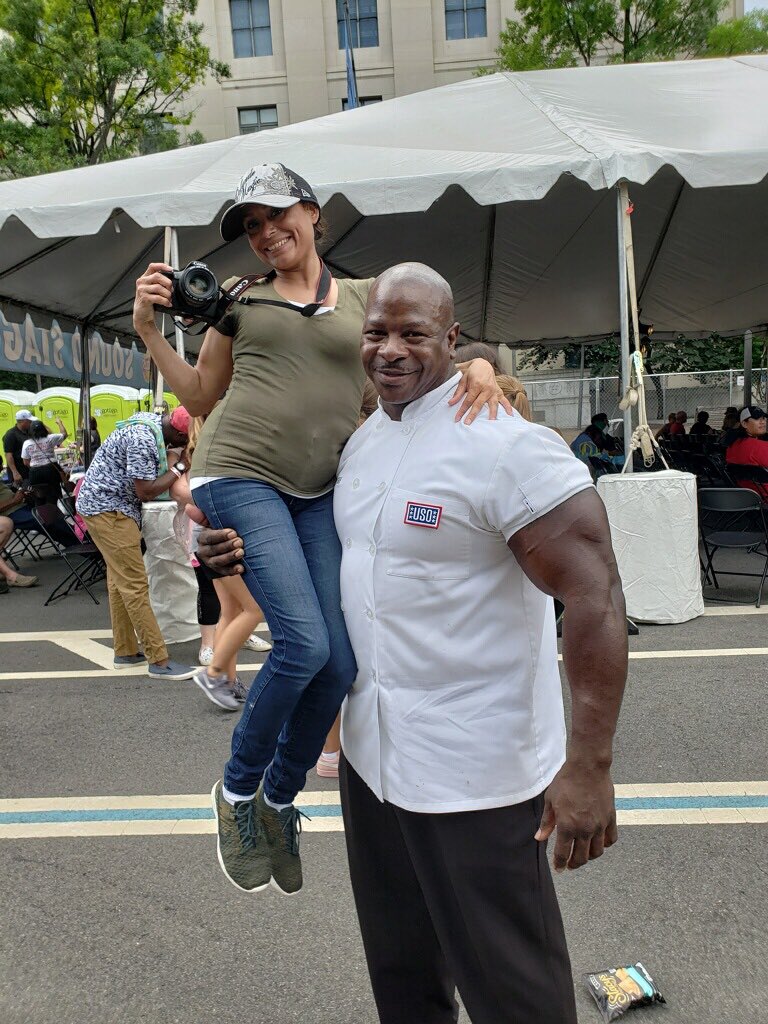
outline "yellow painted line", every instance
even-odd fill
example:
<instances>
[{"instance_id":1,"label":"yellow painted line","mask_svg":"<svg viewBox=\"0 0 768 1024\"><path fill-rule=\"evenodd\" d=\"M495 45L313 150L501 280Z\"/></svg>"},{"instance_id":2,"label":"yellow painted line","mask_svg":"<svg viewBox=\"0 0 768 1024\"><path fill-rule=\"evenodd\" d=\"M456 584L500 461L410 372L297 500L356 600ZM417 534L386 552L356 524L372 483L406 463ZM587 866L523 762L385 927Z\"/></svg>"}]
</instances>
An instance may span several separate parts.
<instances>
[{"instance_id":1,"label":"yellow painted line","mask_svg":"<svg viewBox=\"0 0 768 1024\"><path fill-rule=\"evenodd\" d=\"M205 794L114 796L21 798L0 799L0 813L9 812L49 811L62 810L118 810L209 807L211 803L210 792ZM297 806L337 805L340 801L338 788L319 791L304 791L298 795L295 802Z\"/></svg>"},{"instance_id":2,"label":"yellow painted line","mask_svg":"<svg viewBox=\"0 0 768 1024\"><path fill-rule=\"evenodd\" d=\"M650 660L683 659L750 656L763 656L768 654L768 647L756 647L750 648L702 649L680 650L629 651L629 660ZM564 657L560 653L557 660L562 661Z\"/></svg>"},{"instance_id":3,"label":"yellow painted line","mask_svg":"<svg viewBox=\"0 0 768 1024\"><path fill-rule=\"evenodd\" d=\"M148 678L146 664L135 667L89 669L32 671L22 672L0 672L0 681L22 681L45 680L56 682L60 680L69 679L111 678L123 676L144 676ZM237 671L243 673L253 672L257 674L263 663L253 662L237 665ZM112 652L109 650L109 664L112 665Z\"/></svg>"},{"instance_id":4,"label":"yellow painted line","mask_svg":"<svg viewBox=\"0 0 768 1024\"><path fill-rule=\"evenodd\" d=\"M112 638L112 631L108 629L101 630L90 629L88 630L65 630L7 633L0 634L0 642L23 642L46 641L55 642L71 638L98 639L107 639Z\"/></svg>"},{"instance_id":5,"label":"yellow painted line","mask_svg":"<svg viewBox=\"0 0 768 1024\"><path fill-rule=\"evenodd\" d=\"M108 648L91 638L79 636L77 637L61 637L53 641L56 645L82 658L111 671L113 670L114 653L112 649Z\"/></svg>"},{"instance_id":6,"label":"yellow painted line","mask_svg":"<svg viewBox=\"0 0 768 1024\"><path fill-rule=\"evenodd\" d=\"M768 604L757 608L752 605L750 606L732 606L706 607L703 616L728 616L763 615L768 614ZM685 623L680 624L685 626Z\"/></svg>"},{"instance_id":7,"label":"yellow painted line","mask_svg":"<svg viewBox=\"0 0 768 1024\"><path fill-rule=\"evenodd\" d=\"M768 796L768 781L734 781L728 782L628 784L615 784L615 794L617 798L656 797L735 796Z\"/></svg>"}]
</instances>

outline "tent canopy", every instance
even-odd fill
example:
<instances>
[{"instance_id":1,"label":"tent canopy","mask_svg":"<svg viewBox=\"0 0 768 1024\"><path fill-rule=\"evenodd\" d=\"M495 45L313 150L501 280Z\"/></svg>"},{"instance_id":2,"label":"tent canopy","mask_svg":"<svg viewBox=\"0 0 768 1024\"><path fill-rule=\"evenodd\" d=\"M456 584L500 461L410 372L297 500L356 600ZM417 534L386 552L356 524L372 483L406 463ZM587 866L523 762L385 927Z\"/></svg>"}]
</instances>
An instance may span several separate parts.
<instances>
[{"instance_id":1,"label":"tent canopy","mask_svg":"<svg viewBox=\"0 0 768 1024\"><path fill-rule=\"evenodd\" d=\"M220 276L255 272L254 261L243 239L223 246L217 222L241 175L254 164L278 159L312 181L332 228L323 248L337 272L367 277L402 259L424 260L444 274L453 285L462 326L467 336L518 343L608 334L617 329L615 184L624 178L633 184L635 258L643 317L661 331L706 332L763 325L768 319L768 276L763 255L768 232L768 56L735 59L602 67L488 76L274 130L140 158L0 184L0 301L78 321L86 316L103 332L130 333L130 309L135 279L151 259L162 259L162 228L177 226L182 262L205 257Z\"/></svg>"}]
</instances>

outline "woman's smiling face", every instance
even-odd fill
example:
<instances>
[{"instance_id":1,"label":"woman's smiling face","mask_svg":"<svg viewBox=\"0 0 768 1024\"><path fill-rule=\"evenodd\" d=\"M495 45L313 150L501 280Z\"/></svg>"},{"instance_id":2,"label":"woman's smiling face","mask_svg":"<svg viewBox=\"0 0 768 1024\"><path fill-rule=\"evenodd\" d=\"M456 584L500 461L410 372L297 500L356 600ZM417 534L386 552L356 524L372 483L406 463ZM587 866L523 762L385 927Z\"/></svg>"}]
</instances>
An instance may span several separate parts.
<instances>
[{"instance_id":1,"label":"woman's smiling face","mask_svg":"<svg viewBox=\"0 0 768 1024\"><path fill-rule=\"evenodd\" d=\"M285 209L276 208L255 204L248 207L244 212L243 225L250 247L262 262L278 270L288 270L300 264L315 251L314 225L319 218L320 212L318 208L309 204L297 203Z\"/></svg>"}]
</instances>

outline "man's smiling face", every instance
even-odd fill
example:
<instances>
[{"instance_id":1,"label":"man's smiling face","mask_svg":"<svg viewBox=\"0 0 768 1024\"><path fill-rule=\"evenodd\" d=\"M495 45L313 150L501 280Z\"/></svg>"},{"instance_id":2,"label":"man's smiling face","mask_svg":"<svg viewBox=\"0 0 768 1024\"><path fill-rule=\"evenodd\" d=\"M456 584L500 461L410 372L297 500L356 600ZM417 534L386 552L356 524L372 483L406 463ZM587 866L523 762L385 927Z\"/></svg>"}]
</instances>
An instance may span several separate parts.
<instances>
[{"instance_id":1,"label":"man's smiling face","mask_svg":"<svg viewBox=\"0 0 768 1024\"><path fill-rule=\"evenodd\" d=\"M379 394L386 411L394 418L399 419L402 408L443 384L450 375L459 324L454 322L452 299L447 284L428 268L417 265L403 265L385 273L373 284L367 306L361 344L361 356L364 368Z\"/></svg>"}]
</instances>

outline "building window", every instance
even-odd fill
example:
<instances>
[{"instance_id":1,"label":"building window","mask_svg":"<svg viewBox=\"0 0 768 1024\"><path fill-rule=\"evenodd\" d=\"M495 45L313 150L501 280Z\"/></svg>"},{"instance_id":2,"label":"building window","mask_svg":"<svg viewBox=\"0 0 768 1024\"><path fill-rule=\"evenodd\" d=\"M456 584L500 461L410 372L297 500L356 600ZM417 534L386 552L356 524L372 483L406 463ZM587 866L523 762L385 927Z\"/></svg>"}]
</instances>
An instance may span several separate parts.
<instances>
[{"instance_id":1,"label":"building window","mask_svg":"<svg viewBox=\"0 0 768 1024\"><path fill-rule=\"evenodd\" d=\"M277 107L273 106L263 106L265 107L243 108L238 109L239 129L240 135L253 133L278 127Z\"/></svg>"},{"instance_id":2,"label":"building window","mask_svg":"<svg viewBox=\"0 0 768 1024\"><path fill-rule=\"evenodd\" d=\"M233 40L234 58L269 56L273 54L269 5L269 0L230 0L230 10Z\"/></svg>"},{"instance_id":3,"label":"building window","mask_svg":"<svg viewBox=\"0 0 768 1024\"><path fill-rule=\"evenodd\" d=\"M366 97L360 97L358 102L360 106L364 106L382 102L382 96L368 96ZM342 98L342 110L348 110L348 98Z\"/></svg>"},{"instance_id":4,"label":"building window","mask_svg":"<svg viewBox=\"0 0 768 1024\"><path fill-rule=\"evenodd\" d=\"M486 4L485 0L445 0L446 38L449 40L487 37Z\"/></svg>"},{"instance_id":5,"label":"building window","mask_svg":"<svg viewBox=\"0 0 768 1024\"><path fill-rule=\"evenodd\" d=\"M352 48L375 47L379 45L378 33L377 0L348 0ZM346 46L346 25L344 0L336 0L339 49L344 50Z\"/></svg>"}]
</instances>

